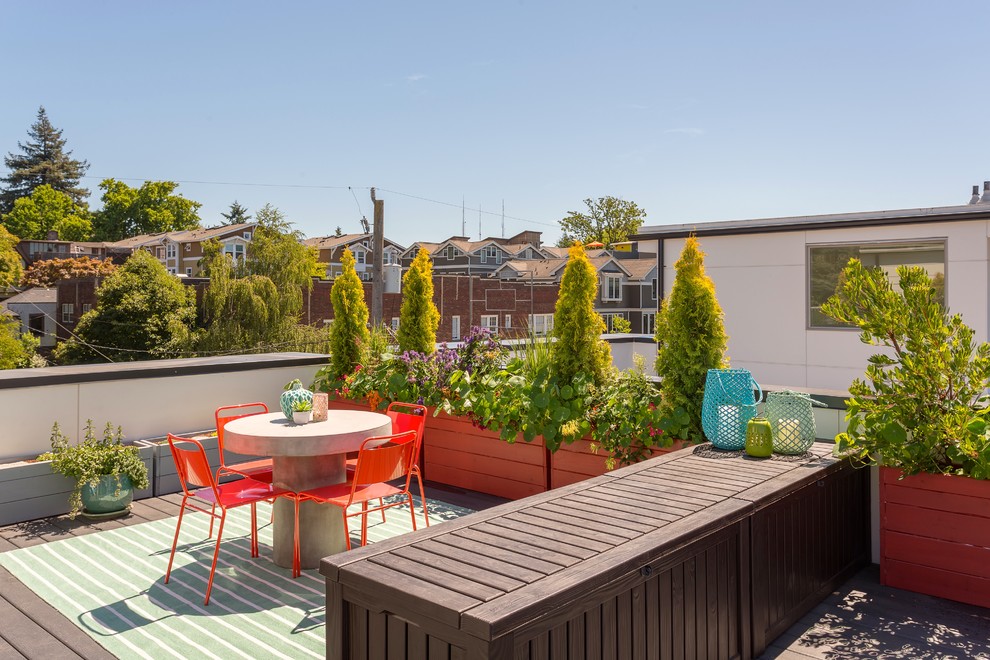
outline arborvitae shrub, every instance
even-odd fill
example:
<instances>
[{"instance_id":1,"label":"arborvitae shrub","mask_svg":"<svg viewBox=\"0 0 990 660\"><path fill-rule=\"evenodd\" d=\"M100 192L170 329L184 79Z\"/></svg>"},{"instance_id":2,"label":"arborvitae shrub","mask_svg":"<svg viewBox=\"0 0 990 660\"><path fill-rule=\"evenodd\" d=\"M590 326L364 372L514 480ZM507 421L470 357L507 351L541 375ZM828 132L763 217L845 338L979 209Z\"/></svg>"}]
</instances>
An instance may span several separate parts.
<instances>
[{"instance_id":1,"label":"arborvitae shrub","mask_svg":"<svg viewBox=\"0 0 990 660\"><path fill-rule=\"evenodd\" d=\"M432 273L432 266L427 249L420 249L403 278L402 301L397 339L400 351L416 351L420 353L431 353L435 351L436 333L439 325L440 315L433 301L434 291Z\"/></svg>"},{"instance_id":2,"label":"arborvitae shrub","mask_svg":"<svg viewBox=\"0 0 990 660\"><path fill-rule=\"evenodd\" d=\"M554 316L552 363L558 382L565 383L579 373L587 373L598 385L604 381L611 367L611 355L609 346L600 336L605 330L605 323L594 307L598 284L596 270L589 260L582 245L577 243L569 249L569 257L562 279Z\"/></svg>"},{"instance_id":3,"label":"arborvitae shrub","mask_svg":"<svg viewBox=\"0 0 990 660\"><path fill-rule=\"evenodd\" d=\"M704 255L696 238L692 235L687 240L675 267L676 275L670 295L662 300L656 326L657 353L656 372L661 378L662 410L669 414L681 407L690 419L687 429L682 428L680 437L701 439L701 418L705 381L708 369L727 367L725 355L727 340L723 323L723 312L716 298L714 283L705 273L703 260Z\"/></svg>"},{"instance_id":4,"label":"arborvitae shrub","mask_svg":"<svg viewBox=\"0 0 990 660\"><path fill-rule=\"evenodd\" d=\"M369 340L368 320L369 312L365 302L363 285L355 270L355 258L349 249L345 248L341 261L342 265L342 273L335 280L330 293L330 297L334 312L334 320L330 329L331 358L330 363L331 376L337 378L352 372L355 366L361 363Z\"/></svg>"}]
</instances>

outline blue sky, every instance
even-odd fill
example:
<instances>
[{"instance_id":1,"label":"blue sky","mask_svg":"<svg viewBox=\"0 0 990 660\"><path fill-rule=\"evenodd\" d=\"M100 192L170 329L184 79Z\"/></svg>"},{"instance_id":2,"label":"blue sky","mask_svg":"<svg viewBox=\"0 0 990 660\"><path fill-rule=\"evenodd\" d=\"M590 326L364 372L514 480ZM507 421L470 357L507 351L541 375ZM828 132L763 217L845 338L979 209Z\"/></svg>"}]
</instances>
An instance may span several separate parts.
<instances>
[{"instance_id":1,"label":"blue sky","mask_svg":"<svg viewBox=\"0 0 990 660\"><path fill-rule=\"evenodd\" d=\"M461 198L467 202L467 234L477 237L481 207L483 235L499 235L504 199L506 236L525 229L540 229L549 243L559 237L558 220L588 197L615 195L639 203L653 224L965 204L970 186L990 177L987 153L990 109L989 7L982 2L735 1L689 3L471 2L285 2L55 3L3 2L0 48L5 93L0 108L0 154L15 150L42 103L75 154L91 163L86 185L96 193L100 178L177 180L184 195L201 202L203 225L215 225L234 198L253 210L270 201L309 236L360 231L359 217L372 215L367 186L378 186L385 203L387 235L401 243L442 239L461 232Z\"/></svg>"}]
</instances>

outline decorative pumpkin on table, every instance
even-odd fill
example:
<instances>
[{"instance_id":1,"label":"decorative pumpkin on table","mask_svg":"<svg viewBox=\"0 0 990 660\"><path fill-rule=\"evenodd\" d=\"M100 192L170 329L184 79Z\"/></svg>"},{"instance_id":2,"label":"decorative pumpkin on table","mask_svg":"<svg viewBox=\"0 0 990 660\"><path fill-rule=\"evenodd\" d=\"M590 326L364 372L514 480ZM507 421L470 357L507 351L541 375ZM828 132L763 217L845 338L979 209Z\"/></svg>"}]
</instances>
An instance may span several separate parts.
<instances>
[{"instance_id":1,"label":"decorative pumpkin on table","mask_svg":"<svg viewBox=\"0 0 990 660\"><path fill-rule=\"evenodd\" d=\"M285 390L280 397L280 407L287 420L293 421L293 413L298 403L305 402L309 402L309 410L312 410L313 397L313 393L305 388L299 379L294 379L285 386Z\"/></svg>"}]
</instances>

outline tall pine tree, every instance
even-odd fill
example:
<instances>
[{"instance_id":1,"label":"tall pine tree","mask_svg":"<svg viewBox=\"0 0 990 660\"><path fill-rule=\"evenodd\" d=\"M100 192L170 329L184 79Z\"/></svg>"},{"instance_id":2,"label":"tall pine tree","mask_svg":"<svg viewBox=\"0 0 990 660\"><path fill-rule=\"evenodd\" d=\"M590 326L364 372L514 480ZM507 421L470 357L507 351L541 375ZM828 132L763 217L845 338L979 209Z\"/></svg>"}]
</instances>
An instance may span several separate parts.
<instances>
[{"instance_id":1,"label":"tall pine tree","mask_svg":"<svg viewBox=\"0 0 990 660\"><path fill-rule=\"evenodd\" d=\"M220 213L225 219L224 225L230 225L249 222L252 216L248 213L248 209L235 200L231 205L228 213Z\"/></svg>"},{"instance_id":2,"label":"tall pine tree","mask_svg":"<svg viewBox=\"0 0 990 660\"><path fill-rule=\"evenodd\" d=\"M71 158L72 150L65 150L66 141L62 137L62 130L54 128L49 119L43 106L38 109L37 119L28 132L30 140L26 143L17 143L21 153L8 153L4 160L10 174L0 179L3 185L0 195L0 215L12 211L15 199L31 195L35 188L47 184L57 191L67 193L78 206L86 207L89 191L79 186L80 180L89 168L88 162Z\"/></svg>"}]
</instances>

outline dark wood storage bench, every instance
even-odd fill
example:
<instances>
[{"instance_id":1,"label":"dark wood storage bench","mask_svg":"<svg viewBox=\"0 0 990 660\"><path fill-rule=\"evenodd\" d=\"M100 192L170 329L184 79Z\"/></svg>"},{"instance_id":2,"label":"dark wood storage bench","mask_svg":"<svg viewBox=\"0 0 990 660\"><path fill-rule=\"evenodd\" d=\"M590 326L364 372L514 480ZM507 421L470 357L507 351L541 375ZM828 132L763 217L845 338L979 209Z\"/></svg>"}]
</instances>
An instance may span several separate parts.
<instances>
[{"instance_id":1,"label":"dark wood storage bench","mask_svg":"<svg viewBox=\"0 0 990 660\"><path fill-rule=\"evenodd\" d=\"M869 560L868 474L830 456L831 445L816 445L805 459L759 461L734 453L726 455L703 444L361 549L325 558L320 566L327 583L327 655L332 658L748 658L760 654L769 643Z\"/></svg>"}]
</instances>

